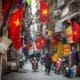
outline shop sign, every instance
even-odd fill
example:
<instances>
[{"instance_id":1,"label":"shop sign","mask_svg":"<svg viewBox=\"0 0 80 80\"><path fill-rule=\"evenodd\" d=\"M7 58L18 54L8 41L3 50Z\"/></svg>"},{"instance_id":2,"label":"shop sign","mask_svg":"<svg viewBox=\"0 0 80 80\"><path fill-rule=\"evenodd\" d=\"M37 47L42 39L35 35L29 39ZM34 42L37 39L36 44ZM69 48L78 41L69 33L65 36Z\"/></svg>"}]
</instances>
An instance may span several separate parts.
<instances>
[{"instance_id":1,"label":"shop sign","mask_svg":"<svg viewBox=\"0 0 80 80\"><path fill-rule=\"evenodd\" d=\"M55 32L59 32L63 31L63 30L65 27L62 23L58 22L57 22L55 26Z\"/></svg>"},{"instance_id":2,"label":"shop sign","mask_svg":"<svg viewBox=\"0 0 80 80\"><path fill-rule=\"evenodd\" d=\"M68 56L70 53L70 45L66 45L68 44L64 45L63 50L64 56Z\"/></svg>"},{"instance_id":3,"label":"shop sign","mask_svg":"<svg viewBox=\"0 0 80 80\"><path fill-rule=\"evenodd\" d=\"M65 30L65 34L67 41L67 43L73 43L73 37L72 26L68 26Z\"/></svg>"}]
</instances>

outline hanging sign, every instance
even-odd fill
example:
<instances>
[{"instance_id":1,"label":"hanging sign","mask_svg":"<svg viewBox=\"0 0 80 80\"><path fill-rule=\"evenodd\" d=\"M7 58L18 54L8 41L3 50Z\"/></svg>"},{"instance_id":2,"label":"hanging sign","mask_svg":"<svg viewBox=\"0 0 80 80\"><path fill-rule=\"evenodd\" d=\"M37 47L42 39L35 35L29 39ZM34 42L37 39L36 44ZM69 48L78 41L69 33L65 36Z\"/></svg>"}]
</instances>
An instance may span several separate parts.
<instances>
[{"instance_id":1,"label":"hanging sign","mask_svg":"<svg viewBox=\"0 0 80 80\"><path fill-rule=\"evenodd\" d=\"M70 53L70 45L66 44L65 44L63 48L63 50L64 56L68 56Z\"/></svg>"}]
</instances>

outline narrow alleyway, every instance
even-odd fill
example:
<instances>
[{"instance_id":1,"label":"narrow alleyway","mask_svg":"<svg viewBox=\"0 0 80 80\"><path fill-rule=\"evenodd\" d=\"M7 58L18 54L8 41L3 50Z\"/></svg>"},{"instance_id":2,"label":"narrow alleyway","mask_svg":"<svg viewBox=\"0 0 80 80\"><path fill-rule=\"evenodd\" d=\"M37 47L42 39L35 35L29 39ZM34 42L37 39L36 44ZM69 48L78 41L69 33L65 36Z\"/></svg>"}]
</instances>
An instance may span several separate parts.
<instances>
[{"instance_id":1,"label":"narrow alleyway","mask_svg":"<svg viewBox=\"0 0 80 80\"><path fill-rule=\"evenodd\" d=\"M0 80L80 80L80 4L80 0L0 0ZM37 66L39 59L42 62L40 63L39 64L39 68L37 72L36 69L38 68L38 64ZM75 76L79 76L79 78L73 79L75 78L67 78L70 77L77 77ZM44 66L40 64L45 64L46 69L44 69ZM50 70L51 69L50 75L48 75ZM55 69L51 66L53 64ZM30 61L31 61L33 65L31 65ZM24 66L23 67L23 68L20 67ZM60 73L62 74L57 74ZM67 76L69 77L64 77ZM34 72L33 70L34 68Z\"/></svg>"},{"instance_id":2,"label":"narrow alleyway","mask_svg":"<svg viewBox=\"0 0 80 80\"><path fill-rule=\"evenodd\" d=\"M44 70L43 70L41 65L38 66L40 66L38 71L37 72L33 72L31 68L31 64L30 63L26 63L28 64L25 64L23 68L24 68L23 72L13 72L7 75L2 79L5 80L73 80L75 79L67 78L66 78L60 74L60 75L55 74L53 73L55 72L51 71L50 75L45 75L45 74ZM80 80L80 79L76 79L79 80Z\"/></svg>"}]
</instances>

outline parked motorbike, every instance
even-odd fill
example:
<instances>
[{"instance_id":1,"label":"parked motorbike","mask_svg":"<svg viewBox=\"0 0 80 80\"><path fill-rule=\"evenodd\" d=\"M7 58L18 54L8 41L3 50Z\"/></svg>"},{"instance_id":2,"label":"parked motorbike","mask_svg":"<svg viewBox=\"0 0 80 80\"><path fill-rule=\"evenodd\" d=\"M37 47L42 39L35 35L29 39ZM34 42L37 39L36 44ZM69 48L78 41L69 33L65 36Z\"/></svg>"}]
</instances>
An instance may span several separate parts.
<instances>
[{"instance_id":1,"label":"parked motorbike","mask_svg":"<svg viewBox=\"0 0 80 80\"><path fill-rule=\"evenodd\" d=\"M19 59L19 67L22 68L25 62L25 57L26 56L22 55L21 56Z\"/></svg>"},{"instance_id":2,"label":"parked motorbike","mask_svg":"<svg viewBox=\"0 0 80 80\"><path fill-rule=\"evenodd\" d=\"M31 60L32 64L32 69L36 72L38 69L38 61L36 57L32 58L32 62Z\"/></svg>"},{"instance_id":3,"label":"parked motorbike","mask_svg":"<svg viewBox=\"0 0 80 80\"><path fill-rule=\"evenodd\" d=\"M63 70L63 75L66 77L70 77L70 67L69 66L65 66Z\"/></svg>"},{"instance_id":4,"label":"parked motorbike","mask_svg":"<svg viewBox=\"0 0 80 80\"><path fill-rule=\"evenodd\" d=\"M60 74L61 72L61 62L59 61L56 62L55 72L56 74Z\"/></svg>"}]
</instances>

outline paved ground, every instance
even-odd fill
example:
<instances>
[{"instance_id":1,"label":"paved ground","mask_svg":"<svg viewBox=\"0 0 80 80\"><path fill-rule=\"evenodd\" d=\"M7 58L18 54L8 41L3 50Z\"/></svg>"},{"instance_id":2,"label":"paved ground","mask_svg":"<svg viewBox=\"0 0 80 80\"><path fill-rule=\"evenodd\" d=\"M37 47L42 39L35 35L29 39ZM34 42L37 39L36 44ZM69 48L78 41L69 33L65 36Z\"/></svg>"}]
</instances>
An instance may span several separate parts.
<instances>
[{"instance_id":1,"label":"paved ground","mask_svg":"<svg viewBox=\"0 0 80 80\"><path fill-rule=\"evenodd\" d=\"M50 75L45 75L45 73L43 69L42 70L42 66L41 65L38 72L34 72L32 71L30 63L27 63L24 67L24 72L23 73L19 72L18 73L14 72L11 73L5 76L3 80L75 80L70 78L65 78L65 77L61 75L57 75L53 73L55 72L51 72ZM76 80L80 80L80 78L78 79Z\"/></svg>"}]
</instances>

